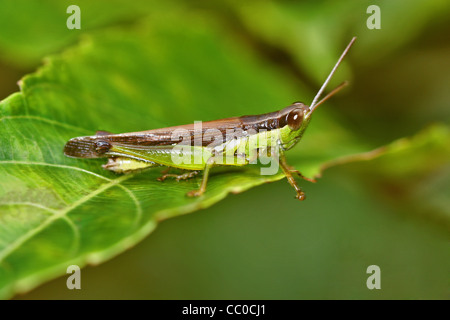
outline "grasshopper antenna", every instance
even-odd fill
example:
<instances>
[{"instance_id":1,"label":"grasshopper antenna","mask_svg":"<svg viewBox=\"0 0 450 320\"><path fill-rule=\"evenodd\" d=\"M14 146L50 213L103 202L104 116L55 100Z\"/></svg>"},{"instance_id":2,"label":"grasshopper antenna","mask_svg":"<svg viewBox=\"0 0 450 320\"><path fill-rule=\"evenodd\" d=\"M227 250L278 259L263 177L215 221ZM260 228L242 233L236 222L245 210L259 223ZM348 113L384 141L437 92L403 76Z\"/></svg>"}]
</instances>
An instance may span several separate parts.
<instances>
[{"instance_id":1,"label":"grasshopper antenna","mask_svg":"<svg viewBox=\"0 0 450 320\"><path fill-rule=\"evenodd\" d=\"M353 37L349 44L347 46L337 62L330 73L318 92L314 98L312 103L310 107L310 113L312 113L317 106L321 104L341 89L348 83L345 82L340 85L318 103L317 102L330 80L334 74L337 68L340 64L353 44L357 37Z\"/></svg>"},{"instance_id":2,"label":"grasshopper antenna","mask_svg":"<svg viewBox=\"0 0 450 320\"><path fill-rule=\"evenodd\" d=\"M331 97L338 92L343 88L348 85L348 81L345 81L342 83L334 89L329 93L321 100L314 106L314 110L315 109L320 105L326 101Z\"/></svg>"}]
</instances>

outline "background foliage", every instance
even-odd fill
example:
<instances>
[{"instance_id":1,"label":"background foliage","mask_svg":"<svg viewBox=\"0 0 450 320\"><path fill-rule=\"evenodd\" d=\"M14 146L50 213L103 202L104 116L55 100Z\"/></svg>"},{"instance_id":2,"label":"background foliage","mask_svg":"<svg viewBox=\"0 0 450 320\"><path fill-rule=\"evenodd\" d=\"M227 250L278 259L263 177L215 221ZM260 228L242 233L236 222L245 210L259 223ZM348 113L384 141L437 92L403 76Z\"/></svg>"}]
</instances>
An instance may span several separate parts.
<instances>
[{"instance_id":1,"label":"background foliage","mask_svg":"<svg viewBox=\"0 0 450 320\"><path fill-rule=\"evenodd\" d=\"M448 295L450 205L448 200L450 167L449 94L444 83L449 83L448 3L444 1L377 1L382 11L382 30L366 29L368 1L260 2L219 1L212 3L173 1L168 2L78 1L82 14L82 30L66 29L68 1L19 1L0 2L0 88L0 153L0 291L5 298L63 274L67 264L102 263L143 239L161 219L208 207L196 213L161 222L156 230L136 247L99 266L83 268L81 291L68 291L62 276L18 298L144 298L167 299L225 298L286 299L317 298L444 298ZM232 191L239 192L265 182L255 169L227 172L219 170L204 199L186 199L183 194L197 185L198 181L157 184L158 170L132 176L116 176L99 168L102 161L87 161L64 158L60 152L65 140L77 135L88 135L97 129L126 132L245 114L256 114L276 110L296 100L310 101L346 43L355 34L359 39L330 87L348 78L353 86L319 109L301 145L287 155L290 163L311 177L327 167L317 185L303 182L308 198L303 204L294 200L290 186L284 181L259 186L210 206ZM382 291L369 291L366 287L366 268L373 263L382 269ZM19 94L13 84L25 74Z\"/></svg>"}]
</instances>

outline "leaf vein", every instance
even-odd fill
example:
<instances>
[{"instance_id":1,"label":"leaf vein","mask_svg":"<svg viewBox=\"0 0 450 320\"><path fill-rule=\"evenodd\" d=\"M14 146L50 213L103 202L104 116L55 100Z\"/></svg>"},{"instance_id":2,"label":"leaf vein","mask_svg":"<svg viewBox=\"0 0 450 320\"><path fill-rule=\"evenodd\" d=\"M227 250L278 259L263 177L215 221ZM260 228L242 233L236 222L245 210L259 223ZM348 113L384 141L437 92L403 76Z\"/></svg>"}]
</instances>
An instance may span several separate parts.
<instances>
[{"instance_id":1,"label":"leaf vein","mask_svg":"<svg viewBox=\"0 0 450 320\"><path fill-rule=\"evenodd\" d=\"M4 161L0 161L0 165L3 164L12 164L35 165L48 166L67 169L75 170L90 174L107 181L115 181L101 175L95 173L91 171L76 167L58 164L54 164L41 162L19 161L11 160L6 160ZM122 188L126 192L128 193L130 197L136 205L136 220L135 224L137 225L141 218L143 210L141 205L135 194L130 189L118 183L118 187ZM130 174L126 176L134 176Z\"/></svg>"},{"instance_id":2,"label":"leaf vein","mask_svg":"<svg viewBox=\"0 0 450 320\"><path fill-rule=\"evenodd\" d=\"M60 210L55 214L51 216L44 221L37 227L31 230L20 237L9 246L4 248L0 253L0 263L2 263L4 259L18 248L24 243L38 233L48 226L54 221L59 218L64 218L67 214L67 213L108 189L117 185L123 181L129 179L133 175L127 175L110 181L99 188L76 201L71 205L65 208Z\"/></svg>"}]
</instances>

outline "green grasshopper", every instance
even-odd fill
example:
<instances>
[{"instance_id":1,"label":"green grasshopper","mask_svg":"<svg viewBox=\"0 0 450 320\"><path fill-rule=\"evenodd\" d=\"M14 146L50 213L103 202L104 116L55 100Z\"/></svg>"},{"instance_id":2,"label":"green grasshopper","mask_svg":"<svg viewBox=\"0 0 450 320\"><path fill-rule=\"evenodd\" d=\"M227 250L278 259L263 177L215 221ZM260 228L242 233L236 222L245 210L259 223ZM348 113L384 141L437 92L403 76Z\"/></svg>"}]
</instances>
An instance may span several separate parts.
<instances>
[{"instance_id":1,"label":"green grasshopper","mask_svg":"<svg viewBox=\"0 0 450 320\"><path fill-rule=\"evenodd\" d=\"M158 180L162 181L170 177L180 180L192 178L203 170L203 178L199 189L188 192L188 196L201 196L205 191L211 167L224 165L241 166L256 163L257 158L273 159L277 170L272 170L270 174L276 174L280 165L288 181L295 190L297 200L305 200L305 195L294 178L293 173L304 179L314 181L305 177L286 163L285 152L290 149L299 142L310 121L314 110L348 83L344 82L318 102L320 97L331 78L356 39L355 36L344 51L313 100L310 107L298 101L279 111L264 114L229 118L205 122L137 132L114 134L104 131L97 131L96 135L71 138L65 146L64 151L65 156L80 158L108 158L108 162L102 167L117 173L125 173L151 167L162 166L187 170L188 172L180 175L165 173Z\"/></svg>"}]
</instances>

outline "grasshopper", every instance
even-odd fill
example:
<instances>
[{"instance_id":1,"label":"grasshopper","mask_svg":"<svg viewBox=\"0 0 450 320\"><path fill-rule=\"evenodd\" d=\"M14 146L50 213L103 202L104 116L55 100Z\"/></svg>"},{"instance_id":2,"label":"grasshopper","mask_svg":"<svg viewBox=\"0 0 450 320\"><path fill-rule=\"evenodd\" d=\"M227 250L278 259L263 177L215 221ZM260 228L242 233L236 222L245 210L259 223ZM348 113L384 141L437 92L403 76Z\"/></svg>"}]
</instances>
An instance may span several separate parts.
<instances>
[{"instance_id":1,"label":"grasshopper","mask_svg":"<svg viewBox=\"0 0 450 320\"><path fill-rule=\"evenodd\" d=\"M203 170L203 178L199 189L188 192L187 196L201 196L206 190L210 169L215 166L225 165L240 166L256 163L255 160L262 155L276 160L277 167L274 175L280 166L290 185L295 189L297 200L305 200L305 194L295 180L293 174L310 181L315 181L305 177L298 171L288 165L285 158L285 152L297 144L301 139L310 121L314 110L345 86L347 82L342 83L322 99L318 101L328 83L345 56L356 39L355 36L347 46L309 106L300 102L296 102L282 110L264 114L229 118L205 122L198 129L198 123L129 133L115 134L104 131L97 131L96 135L72 138L65 144L64 151L65 156L80 158L108 158L108 162L102 167L117 173L125 173L151 167L161 166L189 170L183 174L174 174L164 173L158 180L162 181L170 177L180 180L192 178Z\"/></svg>"}]
</instances>

